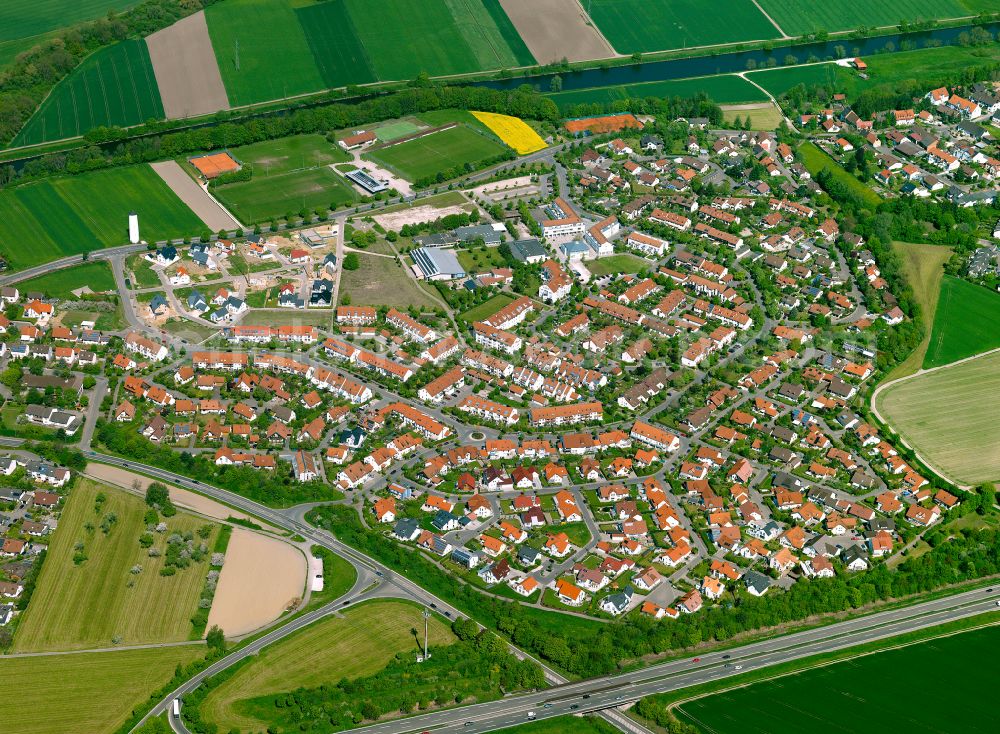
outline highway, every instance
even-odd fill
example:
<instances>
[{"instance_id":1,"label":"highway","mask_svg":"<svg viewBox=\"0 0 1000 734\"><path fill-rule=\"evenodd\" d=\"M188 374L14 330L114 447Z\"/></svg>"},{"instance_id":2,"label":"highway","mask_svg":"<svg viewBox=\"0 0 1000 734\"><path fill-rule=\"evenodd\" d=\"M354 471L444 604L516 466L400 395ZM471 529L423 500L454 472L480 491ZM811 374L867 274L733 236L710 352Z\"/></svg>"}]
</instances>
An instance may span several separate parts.
<instances>
[{"instance_id":1,"label":"highway","mask_svg":"<svg viewBox=\"0 0 1000 734\"><path fill-rule=\"evenodd\" d=\"M487 732L525 723L530 711L537 719L599 711L628 704L644 696L681 689L822 653L827 653L991 611L996 611L1000 593L998 589L982 589L864 617L832 625L692 658L660 664L641 670L568 684L545 690L486 703L363 727L356 730L365 734L406 734L431 730L436 734L448 732Z\"/></svg>"},{"instance_id":2,"label":"highway","mask_svg":"<svg viewBox=\"0 0 1000 734\"><path fill-rule=\"evenodd\" d=\"M436 732L487 732L525 722L530 711L539 719L571 713L600 712L625 730L648 731L623 717L616 708L650 694L666 692L821 653L829 652L921 629L996 609L1000 594L1000 584L997 589L977 590L871 615L702 656L697 663L689 659L666 662L640 670L572 683L542 664L550 689L491 702L363 727L365 734L405 734L432 729ZM358 581L346 596L277 628L247 646L223 658L170 693L152 709L150 716L166 712L173 699L195 689L201 681L322 617L370 598L394 596L415 600L452 619L465 616L449 604L330 535L307 524L297 511L274 510L235 494L150 466L90 451L88 458L135 471L193 490L298 534L345 557L358 571Z\"/></svg>"}]
</instances>

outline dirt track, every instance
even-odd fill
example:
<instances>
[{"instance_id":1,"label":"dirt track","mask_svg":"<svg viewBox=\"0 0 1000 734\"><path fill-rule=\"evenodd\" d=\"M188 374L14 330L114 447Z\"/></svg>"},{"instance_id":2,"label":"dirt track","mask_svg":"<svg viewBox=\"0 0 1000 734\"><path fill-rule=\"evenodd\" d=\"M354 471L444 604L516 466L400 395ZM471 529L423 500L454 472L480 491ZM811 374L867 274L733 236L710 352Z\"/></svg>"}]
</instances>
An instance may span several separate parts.
<instances>
[{"instance_id":1,"label":"dirt track","mask_svg":"<svg viewBox=\"0 0 1000 734\"><path fill-rule=\"evenodd\" d=\"M215 232L224 229L228 231L239 228L239 223L231 216L206 192L186 173L176 161L171 160L149 164L153 169L183 202L202 220L210 231Z\"/></svg>"},{"instance_id":2,"label":"dirt track","mask_svg":"<svg viewBox=\"0 0 1000 734\"><path fill-rule=\"evenodd\" d=\"M229 636L242 635L253 631L277 618L293 600L301 598L305 590L307 563L302 553L292 545L242 528L235 528L231 537L208 621L207 630L216 624Z\"/></svg>"},{"instance_id":3,"label":"dirt track","mask_svg":"<svg viewBox=\"0 0 1000 734\"><path fill-rule=\"evenodd\" d=\"M175 505L182 508L188 508L208 517L220 520L225 520L231 517L241 519L251 519L241 512L194 492L168 485L170 496ZM117 467L96 463L89 463L85 472L87 476L127 489L132 489L134 482L138 481L139 489L144 491L153 480L146 476L137 474Z\"/></svg>"},{"instance_id":4,"label":"dirt track","mask_svg":"<svg viewBox=\"0 0 1000 734\"><path fill-rule=\"evenodd\" d=\"M559 61L564 58L570 61L580 61L617 56L616 52L587 17L577 0L498 0L533 55L540 64Z\"/></svg>"},{"instance_id":5,"label":"dirt track","mask_svg":"<svg viewBox=\"0 0 1000 734\"><path fill-rule=\"evenodd\" d=\"M147 37L147 43L165 114L168 119L177 119L207 114L229 109L229 102L209 35L204 13L201 11Z\"/></svg>"}]
</instances>

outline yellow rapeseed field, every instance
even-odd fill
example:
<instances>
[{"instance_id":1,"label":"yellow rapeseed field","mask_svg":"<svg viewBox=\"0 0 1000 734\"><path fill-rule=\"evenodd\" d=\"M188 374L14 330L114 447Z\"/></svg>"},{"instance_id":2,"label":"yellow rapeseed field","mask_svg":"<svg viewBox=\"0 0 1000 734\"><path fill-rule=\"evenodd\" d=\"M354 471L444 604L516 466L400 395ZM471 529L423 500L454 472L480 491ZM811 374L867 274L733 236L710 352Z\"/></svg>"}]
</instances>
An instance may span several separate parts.
<instances>
[{"instance_id":1,"label":"yellow rapeseed field","mask_svg":"<svg viewBox=\"0 0 1000 734\"><path fill-rule=\"evenodd\" d=\"M547 145L542 138L532 128L519 118L500 114L484 112L472 112L473 115L520 155L526 155L544 149Z\"/></svg>"}]
</instances>

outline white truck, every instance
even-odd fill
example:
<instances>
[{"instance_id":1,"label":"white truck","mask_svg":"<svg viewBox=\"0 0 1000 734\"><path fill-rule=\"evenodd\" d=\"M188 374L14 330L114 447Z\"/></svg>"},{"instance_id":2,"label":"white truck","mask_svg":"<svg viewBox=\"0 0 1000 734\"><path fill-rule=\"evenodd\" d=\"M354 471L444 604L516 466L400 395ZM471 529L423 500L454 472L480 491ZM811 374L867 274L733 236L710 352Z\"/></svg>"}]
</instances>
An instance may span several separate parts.
<instances>
[{"instance_id":1,"label":"white truck","mask_svg":"<svg viewBox=\"0 0 1000 734\"><path fill-rule=\"evenodd\" d=\"M172 712L174 717L180 719L180 698L175 698L172 703Z\"/></svg>"}]
</instances>

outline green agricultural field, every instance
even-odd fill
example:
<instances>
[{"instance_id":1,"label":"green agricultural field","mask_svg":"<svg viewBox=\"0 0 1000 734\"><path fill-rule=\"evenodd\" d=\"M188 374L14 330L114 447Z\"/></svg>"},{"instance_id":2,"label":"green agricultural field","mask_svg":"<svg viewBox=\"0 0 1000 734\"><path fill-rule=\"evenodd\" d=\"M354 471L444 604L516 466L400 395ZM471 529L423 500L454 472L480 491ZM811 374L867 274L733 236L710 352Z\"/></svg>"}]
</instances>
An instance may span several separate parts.
<instances>
[{"instance_id":1,"label":"green agricultural field","mask_svg":"<svg viewBox=\"0 0 1000 734\"><path fill-rule=\"evenodd\" d=\"M163 119L164 112L146 43L141 40L128 40L99 50L87 58L64 79L57 84L10 144L14 146L28 145L74 137L100 126L130 126L140 124L152 118Z\"/></svg>"},{"instance_id":2,"label":"green agricultural field","mask_svg":"<svg viewBox=\"0 0 1000 734\"><path fill-rule=\"evenodd\" d=\"M996 675L968 676L969 665L1000 643L1000 628L993 626L855 658L682 703L676 711L681 720L696 725L700 731L718 734L797 734L807 729L812 734L864 734L875 731L962 732L966 734L983 734L996 730L994 695ZM937 680L963 680L960 706L914 706L913 693L926 683L930 669ZM890 669L893 675L882 675Z\"/></svg>"},{"instance_id":3,"label":"green agricultural field","mask_svg":"<svg viewBox=\"0 0 1000 734\"><path fill-rule=\"evenodd\" d=\"M405 270L396 258L362 253L358 253L360 267L356 271L344 270L341 277L340 290L341 299L345 295L350 297L352 305L384 305L392 307L403 308L410 306L433 308L442 307L441 303L424 290L420 286Z\"/></svg>"},{"instance_id":4,"label":"green agricultural field","mask_svg":"<svg viewBox=\"0 0 1000 734\"><path fill-rule=\"evenodd\" d=\"M204 230L204 225L170 189L151 168L144 164L60 178L51 178L17 187L0 190L0 252L14 268L22 268L97 249L125 244L127 240L127 217L130 211L139 212L141 236L149 242L198 234Z\"/></svg>"},{"instance_id":5,"label":"green agricultural field","mask_svg":"<svg viewBox=\"0 0 1000 734\"><path fill-rule=\"evenodd\" d=\"M230 101L234 105L250 104L347 85L411 79L422 71L438 76L533 65L535 61L496 0L383 0L375 13L369 0L338 0L334 2L313 2L309 0L230 0L210 6L206 11L210 34ZM276 54L275 39L280 39L280 49Z\"/></svg>"},{"instance_id":6,"label":"green agricultural field","mask_svg":"<svg viewBox=\"0 0 1000 734\"><path fill-rule=\"evenodd\" d=\"M410 181L431 177L453 168L460 168L468 164L474 167L482 161L498 155L505 150L505 146L499 142L474 131L462 125L368 153L365 157L389 168Z\"/></svg>"},{"instance_id":7,"label":"green agricultural field","mask_svg":"<svg viewBox=\"0 0 1000 734\"><path fill-rule=\"evenodd\" d=\"M703 93L710 99L720 104L736 104L768 101L766 95L756 87L740 77L733 75L720 75L698 78L651 82L591 89L566 91L547 95L562 108L579 104L606 103L629 98L662 97L672 97L691 98Z\"/></svg>"},{"instance_id":8,"label":"green agricultural field","mask_svg":"<svg viewBox=\"0 0 1000 734\"><path fill-rule=\"evenodd\" d=\"M966 3L959 0L884 0L875 3L862 0L826 0L820 3L805 3L800 0L758 0L760 5L788 35L797 36L823 30L828 31L850 30L863 26L871 28L885 26L897 26L901 20L911 21L962 17L974 14L971 5L980 6L975 12L989 8L994 11L1000 9L1000 3L995 0L972 0Z\"/></svg>"},{"instance_id":9,"label":"green agricultural field","mask_svg":"<svg viewBox=\"0 0 1000 734\"><path fill-rule=\"evenodd\" d=\"M109 263L101 261L96 261L61 269L29 280L23 281L17 285L22 292L37 291L54 298L67 299L75 298L71 292L85 286L96 292L116 291L116 286Z\"/></svg>"},{"instance_id":10,"label":"green agricultural field","mask_svg":"<svg viewBox=\"0 0 1000 734\"><path fill-rule=\"evenodd\" d=\"M888 385L878 394L876 406L880 414L925 461L956 482L973 484L1000 479L1000 433L996 429L996 417L1000 412L1000 353L994 353L917 375Z\"/></svg>"},{"instance_id":11,"label":"green agricultural field","mask_svg":"<svg viewBox=\"0 0 1000 734\"><path fill-rule=\"evenodd\" d=\"M588 4L591 17L599 29L619 53L645 52L775 38L781 37L777 30L750 0L593 0Z\"/></svg>"},{"instance_id":12,"label":"green agricultural field","mask_svg":"<svg viewBox=\"0 0 1000 734\"><path fill-rule=\"evenodd\" d=\"M367 0L344 0L343 4L377 79L383 81L413 79L420 70L436 76L530 65L536 63L503 11L491 1L481 0L381 0L378 12L373 12ZM343 15L343 11L336 8L337 3L322 3L299 11L305 28L319 26L319 22L306 24L305 19L325 14Z\"/></svg>"},{"instance_id":13,"label":"green agricultural field","mask_svg":"<svg viewBox=\"0 0 1000 734\"><path fill-rule=\"evenodd\" d=\"M827 170L831 172L835 180L843 184L873 209L883 202L878 194L848 172L838 163L812 142L804 142L798 149L798 154L807 169L814 178L821 170Z\"/></svg>"},{"instance_id":14,"label":"green agricultural field","mask_svg":"<svg viewBox=\"0 0 1000 734\"><path fill-rule=\"evenodd\" d=\"M619 730L607 722L592 715L581 717L574 717L566 716L543 720L503 729L497 730L496 734L564 734L570 730L575 734L615 734Z\"/></svg>"},{"instance_id":15,"label":"green agricultural field","mask_svg":"<svg viewBox=\"0 0 1000 734\"><path fill-rule=\"evenodd\" d=\"M254 170L254 179L263 178L301 170L321 167L334 163L348 162L352 158L337 145L329 143L323 135L315 134L305 134L251 144L230 149L229 153L243 164L250 164Z\"/></svg>"},{"instance_id":16,"label":"green agricultural field","mask_svg":"<svg viewBox=\"0 0 1000 734\"><path fill-rule=\"evenodd\" d=\"M464 312L459 315L459 320L467 323L471 323L488 318L514 300L512 296L501 293L494 296L482 303Z\"/></svg>"},{"instance_id":17,"label":"green agricultural field","mask_svg":"<svg viewBox=\"0 0 1000 734\"><path fill-rule=\"evenodd\" d=\"M378 81L379 77L355 25L348 2L326 2L310 5L297 9L296 13L325 86L333 88L356 84L366 84ZM384 18L384 14L381 10L373 16Z\"/></svg>"},{"instance_id":18,"label":"green agricultural field","mask_svg":"<svg viewBox=\"0 0 1000 734\"><path fill-rule=\"evenodd\" d=\"M303 208L311 212L318 208L338 208L354 203L358 198L356 193L341 176L326 166L278 175L259 176L255 173L252 181L229 184L215 189L214 194L243 222L262 222L299 212Z\"/></svg>"},{"instance_id":19,"label":"green agricultural field","mask_svg":"<svg viewBox=\"0 0 1000 734\"><path fill-rule=\"evenodd\" d=\"M422 628L420 608L409 603L396 601L377 601L347 610L342 617L328 617L265 649L254 660L208 694L199 708L204 719L217 725L220 730L263 731L269 724L249 714L241 703L247 699L308 687L369 675L381 669L398 653L418 651L418 642L411 633L411 629ZM448 627L436 617L430 619L430 645L449 645L454 639Z\"/></svg>"},{"instance_id":20,"label":"green agricultural field","mask_svg":"<svg viewBox=\"0 0 1000 734\"><path fill-rule=\"evenodd\" d=\"M931 326L934 322L940 292L944 265L950 257L952 252L951 248L934 245L894 242L893 247L901 258L906 278L912 289L916 300L920 307L926 335L916 349L886 376L885 381L889 382L914 373L920 369L925 357L930 339Z\"/></svg>"},{"instance_id":21,"label":"green agricultural field","mask_svg":"<svg viewBox=\"0 0 1000 734\"><path fill-rule=\"evenodd\" d=\"M945 276L941 283L941 291L933 321L933 327L923 366L929 368L943 365L1000 347L1000 294L991 290L952 276Z\"/></svg>"},{"instance_id":22,"label":"green agricultural field","mask_svg":"<svg viewBox=\"0 0 1000 734\"><path fill-rule=\"evenodd\" d=\"M131 494L85 479L71 492L38 580L37 587L18 628L13 645L16 652L68 650L110 646L114 637L126 645L187 640L191 632L190 618L196 610L209 566L207 558L169 576L160 576L160 570L165 567L165 557L151 558L138 540L145 531L145 502ZM155 538L153 546L163 552L169 534L194 532L206 524L204 520L180 512L167 520L168 532ZM101 526L110 513L118 519L106 535ZM86 559L79 565L73 561L81 541ZM195 538L211 547L218 528L214 526L207 539ZM95 509L100 492L107 496L99 511ZM142 567L141 574L130 573L136 564Z\"/></svg>"},{"instance_id":23,"label":"green agricultural field","mask_svg":"<svg viewBox=\"0 0 1000 734\"><path fill-rule=\"evenodd\" d=\"M95 19L105 16L109 10L119 10L138 4L141 0L73 0L69 3L65 0L4 0L0 5L0 41L6 41L33 37L83 21Z\"/></svg>"},{"instance_id":24,"label":"green agricultural field","mask_svg":"<svg viewBox=\"0 0 1000 734\"><path fill-rule=\"evenodd\" d=\"M205 11L209 33L230 103L234 107L317 91L327 87L291 0L227 0L210 6Z\"/></svg>"},{"instance_id":25,"label":"green agricultural field","mask_svg":"<svg viewBox=\"0 0 1000 734\"><path fill-rule=\"evenodd\" d=\"M650 262L640 257L627 253L623 253L583 263L588 269L596 277L619 273L635 273L652 267Z\"/></svg>"},{"instance_id":26,"label":"green agricultural field","mask_svg":"<svg viewBox=\"0 0 1000 734\"><path fill-rule=\"evenodd\" d=\"M0 658L0 688L9 694L0 697L0 731L22 734L65 734L69 732L86 732L90 734L112 734L126 721L134 708L148 701L149 697L171 679L177 665L185 666L204 655L205 649L200 644L186 646L6 659Z\"/></svg>"}]
</instances>

